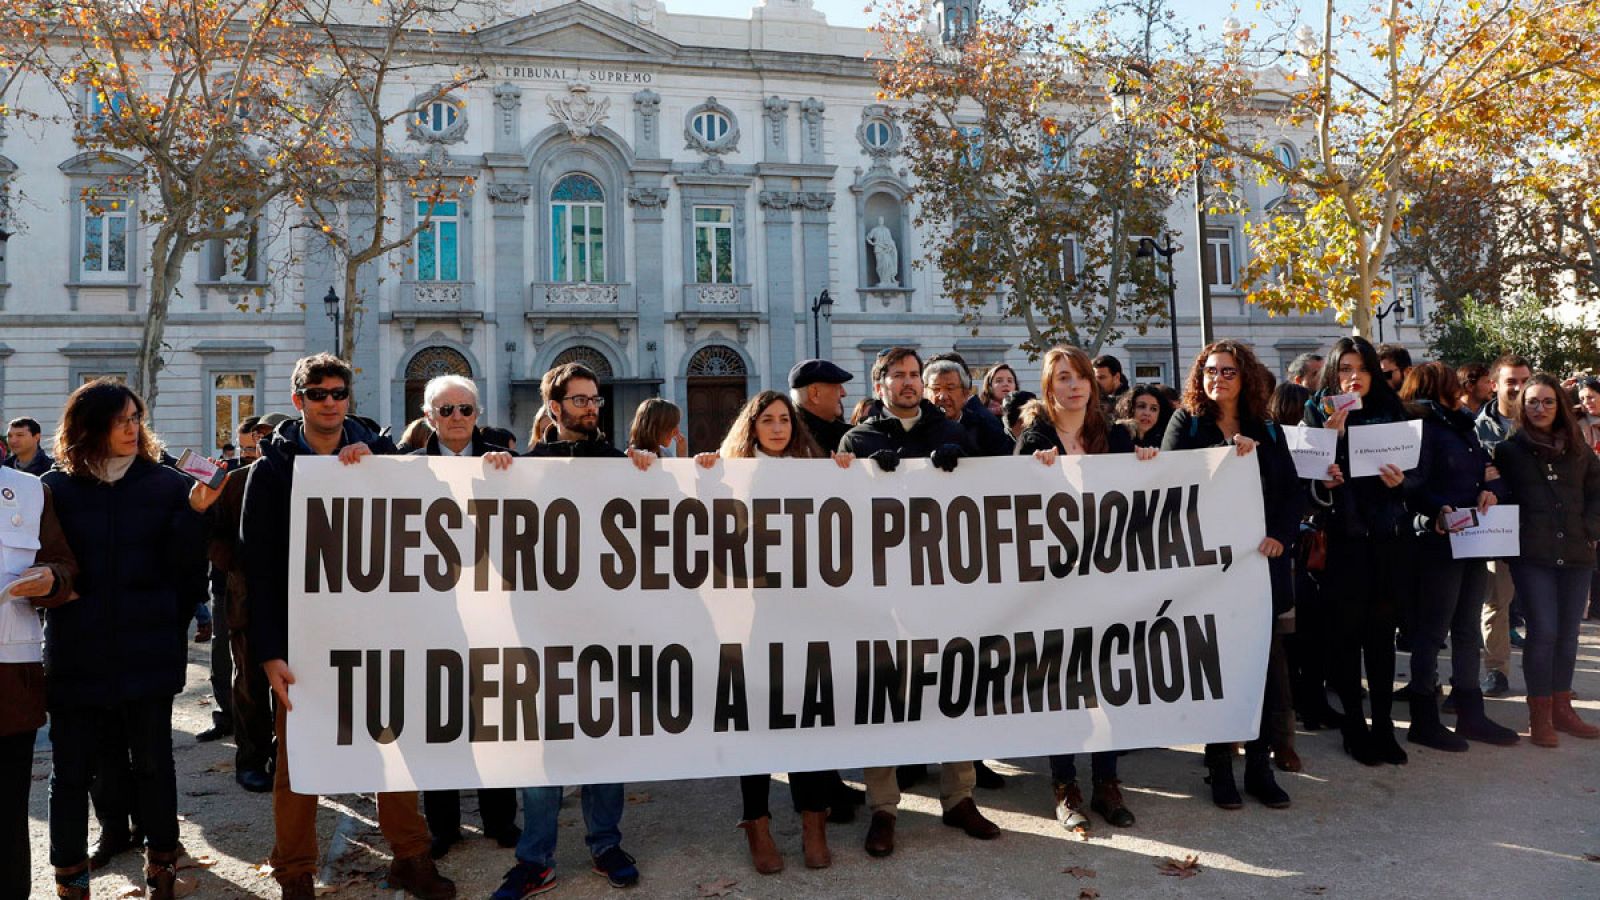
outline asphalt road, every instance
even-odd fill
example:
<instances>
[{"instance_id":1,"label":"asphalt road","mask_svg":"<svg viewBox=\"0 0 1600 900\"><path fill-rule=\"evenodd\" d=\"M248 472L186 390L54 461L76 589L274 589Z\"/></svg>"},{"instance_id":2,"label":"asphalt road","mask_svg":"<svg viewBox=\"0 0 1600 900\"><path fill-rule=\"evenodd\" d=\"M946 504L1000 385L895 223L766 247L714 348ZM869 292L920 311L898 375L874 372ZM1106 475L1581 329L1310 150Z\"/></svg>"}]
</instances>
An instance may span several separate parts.
<instances>
[{"instance_id":1,"label":"asphalt road","mask_svg":"<svg viewBox=\"0 0 1600 900\"><path fill-rule=\"evenodd\" d=\"M774 827L789 868L773 877L752 870L738 823L739 795L736 779L630 784L623 845L638 858L644 878L635 896L787 898L1128 898L1165 897L1250 898L1345 897L1600 898L1600 742L1564 738L1560 749L1473 747L1463 755L1412 747L1409 766L1366 769L1342 755L1334 733L1299 733L1304 773L1279 776L1295 803L1276 812L1249 801L1242 811L1221 811L1210 804L1198 746L1142 751L1122 759L1127 804L1139 817L1136 827L1116 832L1099 819L1087 841L1061 831L1053 817L1047 768L1042 758L1009 760L996 767L1010 776L1004 789L978 792L979 805L1005 830L999 841L979 842L941 824L934 778L907 795L900 811L897 854L887 860L871 859L861 849L867 818L829 828L835 863L829 870L805 870L800 856L799 823L780 784L773 791ZM193 648L187 691L178 698L174 725L183 841L192 856L214 863L197 871L202 897L277 897L276 884L262 869L272 841L270 795L246 794L232 782L232 745L192 740L209 723L208 648ZM376 883L387 862L370 797L325 798L318 829L327 852L324 878L334 898L389 896ZM471 833L440 864L466 897L487 898L512 862L511 853ZM563 810L556 897L621 897L588 870L576 797ZM30 807L36 897L53 896L45 827L49 744L40 741ZM1600 686L1600 627L1585 625L1576 685L1586 717L1599 724ZM132 897L141 864L130 853L93 879L96 898ZM1526 731L1525 704L1515 695L1488 703L1497 721ZM1196 855L1200 872L1187 878L1161 874L1159 861ZM476 827L476 799L469 791L462 804L469 832Z\"/></svg>"}]
</instances>

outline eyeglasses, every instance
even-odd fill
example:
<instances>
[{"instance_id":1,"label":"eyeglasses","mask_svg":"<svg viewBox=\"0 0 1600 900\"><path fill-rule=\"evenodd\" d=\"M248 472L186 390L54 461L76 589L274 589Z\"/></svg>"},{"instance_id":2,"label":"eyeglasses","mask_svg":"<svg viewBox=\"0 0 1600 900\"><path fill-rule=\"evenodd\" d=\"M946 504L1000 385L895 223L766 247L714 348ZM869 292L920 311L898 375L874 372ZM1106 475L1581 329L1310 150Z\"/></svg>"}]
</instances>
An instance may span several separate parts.
<instances>
[{"instance_id":1,"label":"eyeglasses","mask_svg":"<svg viewBox=\"0 0 1600 900\"><path fill-rule=\"evenodd\" d=\"M1553 409L1557 406L1557 402L1556 398L1538 398L1524 397L1524 405L1529 408L1536 409Z\"/></svg>"},{"instance_id":2,"label":"eyeglasses","mask_svg":"<svg viewBox=\"0 0 1600 900\"><path fill-rule=\"evenodd\" d=\"M477 408L472 404L448 404L434 408L437 415L442 418L451 418L458 410L462 418L471 418L474 414Z\"/></svg>"},{"instance_id":3,"label":"eyeglasses","mask_svg":"<svg viewBox=\"0 0 1600 900\"><path fill-rule=\"evenodd\" d=\"M1227 381L1231 381L1237 378L1240 372L1238 368L1230 366L1219 367L1211 366L1204 367L1204 375L1208 378L1219 379Z\"/></svg>"},{"instance_id":4,"label":"eyeglasses","mask_svg":"<svg viewBox=\"0 0 1600 900\"><path fill-rule=\"evenodd\" d=\"M135 415L133 416L120 416L114 417L111 421L111 425L112 429L120 429L132 426L138 426L142 424L140 416Z\"/></svg>"},{"instance_id":5,"label":"eyeglasses","mask_svg":"<svg viewBox=\"0 0 1600 900\"><path fill-rule=\"evenodd\" d=\"M598 409L604 406L606 401L604 397L595 395L576 395L564 398L563 402L570 402L575 407L579 409L592 408Z\"/></svg>"},{"instance_id":6,"label":"eyeglasses","mask_svg":"<svg viewBox=\"0 0 1600 900\"><path fill-rule=\"evenodd\" d=\"M320 403L330 399L341 402L349 399L350 393L348 388L327 389L323 388L304 388L297 391L300 396L313 402Z\"/></svg>"}]
</instances>

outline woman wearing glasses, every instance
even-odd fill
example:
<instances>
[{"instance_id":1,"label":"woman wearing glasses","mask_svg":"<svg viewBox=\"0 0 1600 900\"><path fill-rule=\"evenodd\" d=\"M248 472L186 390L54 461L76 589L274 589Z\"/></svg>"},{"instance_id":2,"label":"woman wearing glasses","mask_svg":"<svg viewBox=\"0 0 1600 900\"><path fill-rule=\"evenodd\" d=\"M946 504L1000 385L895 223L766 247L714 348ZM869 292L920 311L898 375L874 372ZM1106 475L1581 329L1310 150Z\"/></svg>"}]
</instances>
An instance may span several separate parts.
<instances>
[{"instance_id":1,"label":"woman wearing glasses","mask_svg":"<svg viewBox=\"0 0 1600 900\"><path fill-rule=\"evenodd\" d=\"M1396 466L1384 465L1378 475L1348 478L1348 427L1397 422L1410 418L1402 402L1382 376L1376 349L1363 337L1345 337L1336 342L1327 357L1322 386L1306 405L1305 425L1338 431L1336 461L1329 469L1328 478L1312 483L1312 501L1327 508L1327 553L1323 589L1337 626L1331 653L1334 682L1343 707L1342 730L1344 751L1365 765L1405 764L1409 757L1394 737L1392 715L1397 617L1414 595L1414 540L1402 489L1406 474ZM1356 395L1361 407L1330 412L1336 395ZM1364 664L1371 707L1370 729L1361 706L1361 675Z\"/></svg>"},{"instance_id":2,"label":"woman wearing glasses","mask_svg":"<svg viewBox=\"0 0 1600 900\"><path fill-rule=\"evenodd\" d=\"M207 596L206 544L200 515L219 494L160 464L162 443L145 424L145 406L136 393L120 383L104 379L81 386L69 397L55 439L57 467L42 478L51 493L60 525L79 567L76 600L47 611L45 658L53 756L49 803L50 854L60 897L89 897L88 796L99 732L112 726L124 730L132 760L134 797L147 840L145 880L153 900L175 896L179 835L171 721L173 697L184 688L187 663L186 626L196 606Z\"/></svg>"},{"instance_id":3,"label":"woman wearing glasses","mask_svg":"<svg viewBox=\"0 0 1600 900\"><path fill-rule=\"evenodd\" d=\"M1303 505L1294 463L1281 431L1266 418L1269 391L1262 375L1265 371L1248 347L1231 339L1208 344L1198 355L1187 379L1181 407L1173 414L1161 445L1163 450L1187 450L1233 445L1241 457L1255 452L1262 486L1266 534L1257 548L1268 559L1271 578L1271 616L1261 622L1263 633L1271 636L1262 715L1257 736L1245 744L1244 791L1272 809L1290 806L1290 797L1275 781L1271 762L1272 736L1284 729L1283 718L1293 714L1280 703L1288 676L1280 640L1273 627L1275 617L1294 607L1292 575L1288 564ZM1224 809L1240 809L1243 804L1233 773L1233 744L1207 744L1204 755L1214 804Z\"/></svg>"},{"instance_id":4,"label":"woman wearing glasses","mask_svg":"<svg viewBox=\"0 0 1600 900\"><path fill-rule=\"evenodd\" d=\"M1600 539L1600 458L1585 445L1558 380L1542 372L1531 377L1522 389L1512 436L1495 448L1495 463L1506 485L1508 501L1520 505L1520 556L1511 560L1511 574L1528 624L1522 656L1530 713L1531 742L1540 747L1558 747L1558 731L1589 740L1600 736L1600 729L1581 720L1572 708L1572 685L1580 625L1596 560L1595 542Z\"/></svg>"}]
</instances>

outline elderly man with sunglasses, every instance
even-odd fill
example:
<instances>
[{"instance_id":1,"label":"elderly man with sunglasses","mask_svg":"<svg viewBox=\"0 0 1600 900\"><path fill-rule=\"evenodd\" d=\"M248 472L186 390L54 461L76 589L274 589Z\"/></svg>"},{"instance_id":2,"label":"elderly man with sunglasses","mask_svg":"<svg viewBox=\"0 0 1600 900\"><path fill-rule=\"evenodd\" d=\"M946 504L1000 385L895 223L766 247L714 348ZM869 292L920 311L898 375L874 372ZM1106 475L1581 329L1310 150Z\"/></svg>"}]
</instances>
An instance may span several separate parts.
<instances>
[{"instance_id":1,"label":"elderly man with sunglasses","mask_svg":"<svg viewBox=\"0 0 1600 900\"><path fill-rule=\"evenodd\" d=\"M275 838L269 861L285 900L313 900L318 851L316 820L318 797L292 791L284 732L295 679L288 661L288 624L290 501L296 457L334 454L345 464L355 464L367 455L396 453L394 445L373 422L349 414L353 371L347 362L325 353L298 360L292 375L292 402L302 418L283 422L260 446L260 460L249 467L241 515L240 533L249 615L249 640L265 672L277 705L275 728L279 746L272 792ZM445 900L456 896L456 885L439 874L431 857L429 829L418 809L417 792L378 793L377 823L394 854L386 879L388 886L427 900Z\"/></svg>"}]
</instances>

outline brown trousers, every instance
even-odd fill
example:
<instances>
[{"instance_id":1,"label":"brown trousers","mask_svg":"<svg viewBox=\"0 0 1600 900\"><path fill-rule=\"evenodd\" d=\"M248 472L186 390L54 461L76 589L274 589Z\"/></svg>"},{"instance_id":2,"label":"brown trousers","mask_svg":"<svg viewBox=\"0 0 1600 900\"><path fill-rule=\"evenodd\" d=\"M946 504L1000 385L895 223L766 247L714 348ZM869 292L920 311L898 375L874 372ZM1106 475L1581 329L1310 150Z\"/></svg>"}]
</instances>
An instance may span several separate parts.
<instances>
[{"instance_id":1,"label":"brown trousers","mask_svg":"<svg viewBox=\"0 0 1600 900\"><path fill-rule=\"evenodd\" d=\"M316 832L317 796L291 792L285 735L286 712L280 705L276 711L277 759L273 793L275 841L270 858L274 877L282 884L299 875L315 873L318 859L318 842ZM379 828L397 860L429 853L431 836L419 808L417 791L378 793L377 798Z\"/></svg>"}]
</instances>

